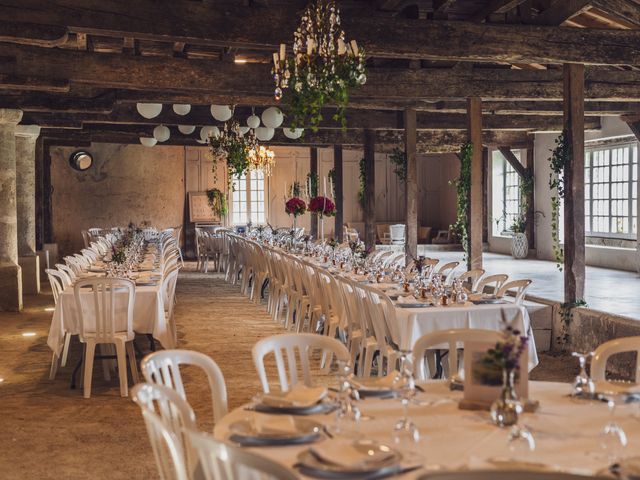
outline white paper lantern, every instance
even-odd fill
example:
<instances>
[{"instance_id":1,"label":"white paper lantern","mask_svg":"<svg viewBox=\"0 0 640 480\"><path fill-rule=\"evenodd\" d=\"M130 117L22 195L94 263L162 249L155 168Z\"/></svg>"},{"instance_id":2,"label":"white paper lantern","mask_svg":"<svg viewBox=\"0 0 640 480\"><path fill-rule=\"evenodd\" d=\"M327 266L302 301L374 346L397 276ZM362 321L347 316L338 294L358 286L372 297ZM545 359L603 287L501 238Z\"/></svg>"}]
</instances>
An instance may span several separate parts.
<instances>
[{"instance_id":1,"label":"white paper lantern","mask_svg":"<svg viewBox=\"0 0 640 480\"><path fill-rule=\"evenodd\" d=\"M178 130L182 133L186 135L188 135L194 132L195 130L195 126L187 125L179 125L178 128Z\"/></svg>"},{"instance_id":2,"label":"white paper lantern","mask_svg":"<svg viewBox=\"0 0 640 480\"><path fill-rule=\"evenodd\" d=\"M202 127L200 134L201 140L206 141L207 141L209 137L218 137L220 134L220 130L215 126L204 126L206 127Z\"/></svg>"},{"instance_id":3,"label":"white paper lantern","mask_svg":"<svg viewBox=\"0 0 640 480\"><path fill-rule=\"evenodd\" d=\"M179 115L183 116L188 114L191 110L191 105L187 104L174 104L173 107L173 111L178 115Z\"/></svg>"},{"instance_id":4,"label":"white paper lantern","mask_svg":"<svg viewBox=\"0 0 640 480\"><path fill-rule=\"evenodd\" d=\"M272 139L274 137L275 131L273 128L265 127L258 127L255 131L256 137L261 141L268 141Z\"/></svg>"},{"instance_id":5,"label":"white paper lantern","mask_svg":"<svg viewBox=\"0 0 640 480\"><path fill-rule=\"evenodd\" d=\"M145 118L150 119L157 117L161 113L163 105L156 103L137 103L136 107L139 114Z\"/></svg>"},{"instance_id":6,"label":"white paper lantern","mask_svg":"<svg viewBox=\"0 0 640 480\"><path fill-rule=\"evenodd\" d=\"M260 117L254 114L251 115L251 116L247 118L247 124L250 128L255 129L259 127L260 125Z\"/></svg>"},{"instance_id":7,"label":"white paper lantern","mask_svg":"<svg viewBox=\"0 0 640 480\"><path fill-rule=\"evenodd\" d=\"M284 118L282 111L276 107L268 107L262 114L262 121L265 126L274 129L279 127L282 125Z\"/></svg>"},{"instance_id":8,"label":"white paper lantern","mask_svg":"<svg viewBox=\"0 0 640 480\"><path fill-rule=\"evenodd\" d=\"M232 117L233 113L232 109L226 105L211 105L211 114L213 118L219 121L223 122L228 120Z\"/></svg>"},{"instance_id":9,"label":"white paper lantern","mask_svg":"<svg viewBox=\"0 0 640 480\"><path fill-rule=\"evenodd\" d=\"M163 125L158 125L158 126L154 128L153 135L156 140L160 142L164 142L168 140L170 137L170 132L169 128Z\"/></svg>"},{"instance_id":10,"label":"white paper lantern","mask_svg":"<svg viewBox=\"0 0 640 480\"><path fill-rule=\"evenodd\" d=\"M139 137L140 142L143 146L148 147L152 147L156 145L157 141L155 138L147 137Z\"/></svg>"},{"instance_id":11,"label":"white paper lantern","mask_svg":"<svg viewBox=\"0 0 640 480\"><path fill-rule=\"evenodd\" d=\"M291 129L291 127L286 127L282 129L285 136L286 137L290 139L299 139L302 135L304 131L304 129L303 128L299 128Z\"/></svg>"},{"instance_id":12,"label":"white paper lantern","mask_svg":"<svg viewBox=\"0 0 640 480\"><path fill-rule=\"evenodd\" d=\"M240 133L243 137L245 135L250 131L250 127L246 126L240 126Z\"/></svg>"}]
</instances>

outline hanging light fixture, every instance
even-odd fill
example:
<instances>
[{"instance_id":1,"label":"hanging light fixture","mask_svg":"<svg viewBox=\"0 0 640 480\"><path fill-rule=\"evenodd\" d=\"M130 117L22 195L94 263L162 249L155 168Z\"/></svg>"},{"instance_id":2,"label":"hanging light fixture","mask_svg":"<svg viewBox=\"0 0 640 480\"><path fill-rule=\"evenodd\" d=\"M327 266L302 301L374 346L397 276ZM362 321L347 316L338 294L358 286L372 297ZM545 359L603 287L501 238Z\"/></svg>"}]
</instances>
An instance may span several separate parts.
<instances>
[{"instance_id":1,"label":"hanging light fixture","mask_svg":"<svg viewBox=\"0 0 640 480\"><path fill-rule=\"evenodd\" d=\"M247 118L247 124L251 129L255 129L259 127L260 125L260 117L259 117L255 114L255 110L252 106L252 115Z\"/></svg>"},{"instance_id":2,"label":"hanging light fixture","mask_svg":"<svg viewBox=\"0 0 640 480\"><path fill-rule=\"evenodd\" d=\"M263 172L265 176L271 176L273 168L275 165L275 153L267 147L261 145L251 150L250 150L248 158L249 164L249 170L258 170Z\"/></svg>"},{"instance_id":3,"label":"hanging light fixture","mask_svg":"<svg viewBox=\"0 0 640 480\"><path fill-rule=\"evenodd\" d=\"M308 5L294 34L293 53L292 58L287 58L286 45L281 43L279 51L273 54L273 73L275 84L274 94L277 100L281 99L285 90L290 89L291 101L290 111L295 126L303 127L308 122L313 129L321 119L320 110L327 102L335 103L338 108L335 118L345 126L345 118L344 111L348 103L349 89L364 84L366 80L364 51L358 47L356 40L346 41L344 32L341 27L340 12L334 0L312 0Z\"/></svg>"}]
</instances>

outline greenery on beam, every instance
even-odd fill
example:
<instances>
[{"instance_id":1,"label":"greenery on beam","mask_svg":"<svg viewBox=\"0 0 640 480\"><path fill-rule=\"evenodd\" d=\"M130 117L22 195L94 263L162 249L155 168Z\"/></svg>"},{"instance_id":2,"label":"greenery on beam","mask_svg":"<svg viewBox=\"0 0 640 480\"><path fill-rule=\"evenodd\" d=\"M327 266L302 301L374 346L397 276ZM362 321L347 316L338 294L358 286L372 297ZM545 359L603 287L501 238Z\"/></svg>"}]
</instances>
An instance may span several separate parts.
<instances>
[{"instance_id":1,"label":"greenery on beam","mask_svg":"<svg viewBox=\"0 0 640 480\"><path fill-rule=\"evenodd\" d=\"M402 183L406 183L407 179L407 156L404 150L398 148L394 148L392 152L389 156L390 161L394 166L394 173L397 177Z\"/></svg>"},{"instance_id":2,"label":"greenery on beam","mask_svg":"<svg viewBox=\"0 0 640 480\"><path fill-rule=\"evenodd\" d=\"M571 161L572 155L571 146L567 141L567 134L565 129L555 141L556 145L549 160L551 170L549 180L549 186L551 193L551 222L552 242L555 259L558 269L562 272L564 261L564 251L560 245L560 224L559 226L561 200L565 195L565 190L564 175L567 167Z\"/></svg>"},{"instance_id":3,"label":"greenery on beam","mask_svg":"<svg viewBox=\"0 0 640 480\"><path fill-rule=\"evenodd\" d=\"M468 269L471 270L471 256L470 258L471 241L469 233L470 227L470 204L471 182L471 167L473 151L473 147L471 143L466 143L461 148L460 154L458 156L461 163L460 174L459 178L451 183L456 186L457 195L456 222L450 227L460 239L465 255L465 259Z\"/></svg>"}]
</instances>

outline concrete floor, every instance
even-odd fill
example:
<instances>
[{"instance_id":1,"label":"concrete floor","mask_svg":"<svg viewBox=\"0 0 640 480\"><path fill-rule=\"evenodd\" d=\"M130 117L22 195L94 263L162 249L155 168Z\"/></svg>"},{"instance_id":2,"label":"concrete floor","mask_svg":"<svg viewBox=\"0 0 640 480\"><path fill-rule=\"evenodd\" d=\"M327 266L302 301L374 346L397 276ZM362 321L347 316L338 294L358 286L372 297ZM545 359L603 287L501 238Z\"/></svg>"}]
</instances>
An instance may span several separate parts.
<instances>
[{"instance_id":1,"label":"concrete floor","mask_svg":"<svg viewBox=\"0 0 640 480\"><path fill-rule=\"evenodd\" d=\"M83 399L80 391L69 389L70 374L80 357L79 343L74 338L68 366L59 371L55 381L48 380L51 353L46 344L53 303L51 294L25 297L25 311L20 314L0 313L0 432L0 476L3 480L42 479L70 480L92 478L97 480L152 479L157 478L153 457L139 409L130 399L120 397L117 380L106 382L101 378L99 367L94 370L92 399ZM256 306L239 294L237 287L227 285L218 275L195 273L192 263L181 272L178 282L178 301L176 315L181 348L199 351L211 356L219 365L225 377L230 409L248 401L260 389L251 358L251 348L259 338L283 332L283 328L266 314L264 306ZM184 376L188 399L195 411L200 429L208 431L212 428L210 399L205 379L197 372L186 369ZM570 381L577 372L575 360L568 357L541 354L539 365L530 373L533 380ZM149 346L144 336L135 340L146 353ZM273 373L274 365L268 364L268 370Z\"/></svg>"},{"instance_id":2,"label":"concrete floor","mask_svg":"<svg viewBox=\"0 0 640 480\"><path fill-rule=\"evenodd\" d=\"M590 308L606 313L619 315L640 320L640 276L636 273L588 266L586 273L586 300ZM512 280L527 278L534 280L528 291L531 295L559 302L563 302L564 290L563 273L557 269L555 262L532 259L515 260L511 256L493 253L485 253L483 257L484 267L488 274L507 273ZM425 255L437 258L444 262L453 261L462 261L464 253L451 251L424 251Z\"/></svg>"}]
</instances>

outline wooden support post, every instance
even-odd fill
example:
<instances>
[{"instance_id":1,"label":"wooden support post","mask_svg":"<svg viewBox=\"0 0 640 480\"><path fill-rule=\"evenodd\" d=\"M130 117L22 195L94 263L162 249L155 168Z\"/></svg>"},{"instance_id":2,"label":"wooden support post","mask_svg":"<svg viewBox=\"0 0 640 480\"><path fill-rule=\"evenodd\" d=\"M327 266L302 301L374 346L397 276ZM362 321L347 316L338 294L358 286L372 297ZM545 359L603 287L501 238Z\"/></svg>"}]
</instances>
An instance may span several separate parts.
<instances>
[{"instance_id":1,"label":"wooden support post","mask_svg":"<svg viewBox=\"0 0 640 480\"><path fill-rule=\"evenodd\" d=\"M475 97L467 99L468 130L468 140L472 145L473 149L471 165L471 182L469 224L470 250L467 262L471 269L475 269L482 268L482 251L483 247L482 236L482 228L483 209L482 200L483 196L482 191L482 153L483 149L482 128L482 102L480 98Z\"/></svg>"},{"instance_id":2,"label":"wooden support post","mask_svg":"<svg viewBox=\"0 0 640 480\"><path fill-rule=\"evenodd\" d=\"M417 258L418 254L418 196L417 173L417 118L415 109L407 108L404 112L404 137L406 161L406 183L405 187L406 193L406 241L405 245L406 261L408 265L412 258Z\"/></svg>"},{"instance_id":3,"label":"wooden support post","mask_svg":"<svg viewBox=\"0 0 640 480\"><path fill-rule=\"evenodd\" d=\"M42 250L44 242L44 171L44 139L41 135L36 141L35 162L36 184L36 246L37 250Z\"/></svg>"},{"instance_id":4,"label":"wooden support post","mask_svg":"<svg viewBox=\"0 0 640 480\"><path fill-rule=\"evenodd\" d=\"M310 150L310 172L313 176L313 174L318 174L318 151L316 147L312 147ZM312 213L311 216L310 235L314 238L318 238L318 215ZM317 190L314 192L309 192L311 199L319 193Z\"/></svg>"},{"instance_id":5,"label":"wooden support post","mask_svg":"<svg viewBox=\"0 0 640 480\"><path fill-rule=\"evenodd\" d=\"M489 232L488 207L488 194L489 162L489 149L484 146L482 154L482 203L483 207L482 230L482 239L483 243L488 242Z\"/></svg>"},{"instance_id":6,"label":"wooden support post","mask_svg":"<svg viewBox=\"0 0 640 480\"><path fill-rule=\"evenodd\" d=\"M364 193L364 212L365 234L365 248L370 249L375 248L376 238L375 201L375 132L372 130L365 130L364 157L365 186Z\"/></svg>"},{"instance_id":7,"label":"wooden support post","mask_svg":"<svg viewBox=\"0 0 640 480\"><path fill-rule=\"evenodd\" d=\"M533 143L526 149L526 163L529 174L534 181L533 187L531 190L529 198L527 199L528 203L527 220L527 236L530 249L535 249L535 231L536 233L535 224L536 219L535 216L535 172L534 149Z\"/></svg>"},{"instance_id":8,"label":"wooden support post","mask_svg":"<svg viewBox=\"0 0 640 480\"><path fill-rule=\"evenodd\" d=\"M343 164L342 145L334 145L334 179L335 199L334 199L336 207L335 226L335 232L337 241L341 243L343 242L344 224L343 177Z\"/></svg>"},{"instance_id":9,"label":"wooden support post","mask_svg":"<svg viewBox=\"0 0 640 480\"><path fill-rule=\"evenodd\" d=\"M571 160L564 170L565 193L564 202L564 276L565 302L573 302L584 297L585 275L585 261L584 160L584 94L585 72L584 65L578 64L564 64L564 125L567 142L571 150Z\"/></svg>"}]
</instances>

